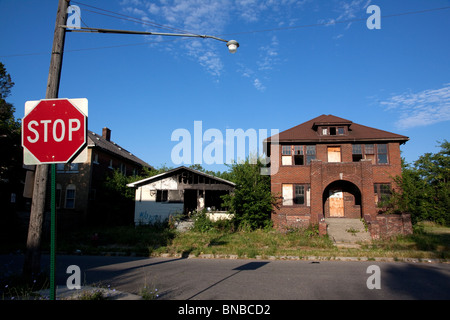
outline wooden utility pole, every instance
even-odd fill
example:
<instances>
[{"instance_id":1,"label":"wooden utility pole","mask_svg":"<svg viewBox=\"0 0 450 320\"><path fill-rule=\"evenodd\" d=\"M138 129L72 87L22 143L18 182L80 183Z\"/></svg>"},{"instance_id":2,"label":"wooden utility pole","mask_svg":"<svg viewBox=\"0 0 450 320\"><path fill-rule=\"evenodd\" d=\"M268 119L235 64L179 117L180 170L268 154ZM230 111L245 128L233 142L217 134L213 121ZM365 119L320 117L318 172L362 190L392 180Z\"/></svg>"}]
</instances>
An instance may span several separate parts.
<instances>
[{"instance_id":1,"label":"wooden utility pole","mask_svg":"<svg viewBox=\"0 0 450 320\"><path fill-rule=\"evenodd\" d=\"M23 269L23 275L28 276L40 273L41 255L41 245L42 227L44 219L46 193L49 167L49 165L36 165L31 209L27 242L27 251L25 257ZM67 11L69 6L70 0L59 0L57 12L51 58L45 99L51 99L58 98L58 94L61 74L65 37L65 28L59 27L66 24L67 16Z\"/></svg>"}]
</instances>

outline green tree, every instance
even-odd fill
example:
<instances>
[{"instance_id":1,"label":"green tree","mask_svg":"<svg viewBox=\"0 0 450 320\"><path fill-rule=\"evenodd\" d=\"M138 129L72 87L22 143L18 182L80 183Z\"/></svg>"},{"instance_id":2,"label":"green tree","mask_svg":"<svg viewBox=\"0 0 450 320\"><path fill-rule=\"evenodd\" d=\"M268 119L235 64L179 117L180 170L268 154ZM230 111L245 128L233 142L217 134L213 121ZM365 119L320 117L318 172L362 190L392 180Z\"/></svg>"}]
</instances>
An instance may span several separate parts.
<instances>
[{"instance_id":1,"label":"green tree","mask_svg":"<svg viewBox=\"0 0 450 320\"><path fill-rule=\"evenodd\" d=\"M276 198L271 194L270 176L260 174L260 170L263 166L262 162L258 159L257 161L250 161L248 157L244 162L230 165L230 170L226 178L236 184L234 192L229 195L222 196L225 206L229 208L229 211L235 215L235 221L238 227L246 227L252 229L263 228L271 225L271 212L275 203L276 205Z\"/></svg>"},{"instance_id":2,"label":"green tree","mask_svg":"<svg viewBox=\"0 0 450 320\"><path fill-rule=\"evenodd\" d=\"M20 121L17 121L14 116L15 109L13 105L5 101L5 98L10 94L10 90L14 84L12 81L3 64L0 61L0 142L2 151L0 154L0 182L12 181L17 174L17 168L21 168L22 161L21 142L21 126Z\"/></svg>"},{"instance_id":3,"label":"green tree","mask_svg":"<svg viewBox=\"0 0 450 320\"><path fill-rule=\"evenodd\" d=\"M14 116L15 110L14 106L4 100L9 96L11 89L14 85L3 64L0 61L0 156L0 205L2 213L0 220L0 234L4 237L11 239L11 234L16 234L17 230L12 227L15 211L15 206L21 197L23 190L21 182L24 178L24 173L22 168L23 158L21 144L21 123ZM16 195L16 203L11 202L13 193Z\"/></svg>"},{"instance_id":4,"label":"green tree","mask_svg":"<svg viewBox=\"0 0 450 320\"><path fill-rule=\"evenodd\" d=\"M400 188L400 191L394 191L389 203L390 211L410 212L413 224L420 221L429 220L444 225L450 225L450 143L445 140L439 144L441 150L436 153L427 153L421 156L412 165L402 162L402 176L396 177L396 181Z\"/></svg>"},{"instance_id":5,"label":"green tree","mask_svg":"<svg viewBox=\"0 0 450 320\"><path fill-rule=\"evenodd\" d=\"M152 168L143 168L139 176L126 176L119 170L114 170L112 174L107 176L103 185L103 188L98 192L95 211L98 215L95 220L94 224L100 223L110 225L125 225L133 223L134 211L135 190L133 188L127 187L127 184L146 178L171 170L165 165L158 169Z\"/></svg>"}]
</instances>

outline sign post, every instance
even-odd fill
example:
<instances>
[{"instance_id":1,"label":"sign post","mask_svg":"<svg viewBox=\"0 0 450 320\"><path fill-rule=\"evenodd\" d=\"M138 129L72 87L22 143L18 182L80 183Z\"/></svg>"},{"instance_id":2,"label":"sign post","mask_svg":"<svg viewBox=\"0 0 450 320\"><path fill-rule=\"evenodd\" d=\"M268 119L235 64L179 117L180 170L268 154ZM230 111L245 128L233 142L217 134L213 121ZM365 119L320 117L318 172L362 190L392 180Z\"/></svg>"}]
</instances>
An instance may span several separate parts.
<instances>
[{"instance_id":1,"label":"sign post","mask_svg":"<svg viewBox=\"0 0 450 320\"><path fill-rule=\"evenodd\" d=\"M25 115L22 121L22 145L24 149L24 164L31 165L51 164L51 232L50 255L50 299L55 300L56 289L55 284L56 236L56 163L81 162L87 161L87 152L86 148L87 140L87 126L88 104L87 99L45 99L38 101L27 101L25 105Z\"/></svg>"}]
</instances>

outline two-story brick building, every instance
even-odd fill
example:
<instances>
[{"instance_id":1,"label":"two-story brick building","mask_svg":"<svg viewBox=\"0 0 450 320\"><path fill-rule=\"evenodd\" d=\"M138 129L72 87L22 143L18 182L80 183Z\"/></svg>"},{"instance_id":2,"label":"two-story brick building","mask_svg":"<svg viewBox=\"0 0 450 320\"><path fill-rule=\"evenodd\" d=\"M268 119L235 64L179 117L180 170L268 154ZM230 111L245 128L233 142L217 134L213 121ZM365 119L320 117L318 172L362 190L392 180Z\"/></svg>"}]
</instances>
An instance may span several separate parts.
<instances>
[{"instance_id":1,"label":"two-story brick building","mask_svg":"<svg viewBox=\"0 0 450 320\"><path fill-rule=\"evenodd\" d=\"M389 221L378 213L377 204L383 196L387 196L395 186L393 178L401 174L401 165L400 146L408 141L408 137L358 124L351 121L331 115L322 115L267 139L269 146L272 169L276 165L278 170L272 170L271 183L272 193L281 197L280 206L273 211L272 218L275 228L296 227L306 227L312 224L321 226L325 218L337 218L341 217L358 219L363 218L369 225L373 237L378 237L388 229L402 229L404 217L390 217Z\"/></svg>"},{"instance_id":2,"label":"two-story brick building","mask_svg":"<svg viewBox=\"0 0 450 320\"><path fill-rule=\"evenodd\" d=\"M87 161L83 163L56 164L56 203L58 226L63 230L69 228L75 228L80 225L133 223L133 207L123 211L119 214L115 212L122 208L125 201L121 198L111 199L111 196L105 193L104 184L107 178L111 176L114 170L120 170L125 176L140 175L143 168L152 168L149 164L111 140L111 129L103 128L101 135L88 130ZM29 198L33 194L31 189L24 192ZM50 192L47 192L47 207L50 203ZM30 182L34 176L30 170ZM32 186L32 182L26 185Z\"/></svg>"}]
</instances>

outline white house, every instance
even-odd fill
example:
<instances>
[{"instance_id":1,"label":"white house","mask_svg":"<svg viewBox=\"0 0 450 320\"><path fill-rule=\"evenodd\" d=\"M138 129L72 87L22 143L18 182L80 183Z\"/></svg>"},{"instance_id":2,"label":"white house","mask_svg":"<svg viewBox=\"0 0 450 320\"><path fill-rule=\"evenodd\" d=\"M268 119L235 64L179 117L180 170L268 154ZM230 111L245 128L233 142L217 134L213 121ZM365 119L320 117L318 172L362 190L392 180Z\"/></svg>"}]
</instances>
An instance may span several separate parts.
<instances>
[{"instance_id":1,"label":"white house","mask_svg":"<svg viewBox=\"0 0 450 320\"><path fill-rule=\"evenodd\" d=\"M219 212L223 209L221 196L229 193L234 190L235 184L231 182L187 167L182 166L157 175L126 185L135 189L135 214L134 221L136 225L141 224L150 224L164 221L171 216L182 214L187 215L192 212L206 208Z\"/></svg>"}]
</instances>

